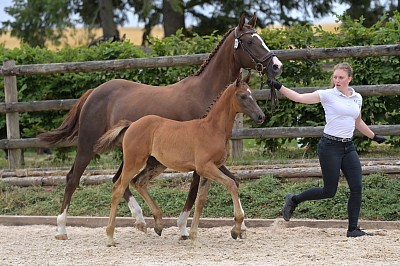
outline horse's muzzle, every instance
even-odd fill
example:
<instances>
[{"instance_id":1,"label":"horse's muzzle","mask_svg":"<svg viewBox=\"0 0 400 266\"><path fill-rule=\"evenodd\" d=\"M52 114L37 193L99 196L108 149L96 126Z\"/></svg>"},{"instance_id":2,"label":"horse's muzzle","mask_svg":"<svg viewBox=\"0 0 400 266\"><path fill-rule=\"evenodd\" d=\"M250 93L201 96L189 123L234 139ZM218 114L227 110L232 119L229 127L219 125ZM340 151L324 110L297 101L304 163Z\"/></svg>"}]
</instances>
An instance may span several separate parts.
<instances>
[{"instance_id":1,"label":"horse's muzzle","mask_svg":"<svg viewBox=\"0 0 400 266\"><path fill-rule=\"evenodd\" d=\"M263 123L265 119L265 115L263 114L259 114L255 120L256 123L258 124L262 124Z\"/></svg>"}]
</instances>

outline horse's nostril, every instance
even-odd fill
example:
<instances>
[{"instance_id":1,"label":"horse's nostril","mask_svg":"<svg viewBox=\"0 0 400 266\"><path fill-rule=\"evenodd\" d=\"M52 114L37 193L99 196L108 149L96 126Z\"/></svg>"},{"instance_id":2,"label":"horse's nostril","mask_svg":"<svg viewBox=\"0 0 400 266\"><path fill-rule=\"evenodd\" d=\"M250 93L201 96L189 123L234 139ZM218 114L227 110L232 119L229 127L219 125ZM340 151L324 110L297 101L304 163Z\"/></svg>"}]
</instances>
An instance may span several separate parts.
<instances>
[{"instance_id":1,"label":"horse's nostril","mask_svg":"<svg viewBox=\"0 0 400 266\"><path fill-rule=\"evenodd\" d=\"M274 70L278 70L279 68L280 67L276 64L274 64L273 67Z\"/></svg>"}]
</instances>

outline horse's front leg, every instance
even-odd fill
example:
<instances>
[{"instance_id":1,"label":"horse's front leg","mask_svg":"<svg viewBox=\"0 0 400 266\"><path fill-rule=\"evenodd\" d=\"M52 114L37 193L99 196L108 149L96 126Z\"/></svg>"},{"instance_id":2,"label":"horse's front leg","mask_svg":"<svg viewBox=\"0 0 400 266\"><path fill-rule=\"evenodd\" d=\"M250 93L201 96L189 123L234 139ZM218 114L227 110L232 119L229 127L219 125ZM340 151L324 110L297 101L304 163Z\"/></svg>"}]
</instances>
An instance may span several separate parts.
<instances>
[{"instance_id":1,"label":"horse's front leg","mask_svg":"<svg viewBox=\"0 0 400 266\"><path fill-rule=\"evenodd\" d=\"M192 221L189 235L191 240L195 240L197 239L198 231L198 227L200 219L206 200L211 183L212 182L202 177L200 178L199 179L199 186L197 196L195 203L195 210Z\"/></svg>"},{"instance_id":2,"label":"horse's front leg","mask_svg":"<svg viewBox=\"0 0 400 266\"><path fill-rule=\"evenodd\" d=\"M162 211L157 205L148 192L147 187L149 182L154 178L161 174L167 168L160 163L153 157L148 157L146 168L139 173L131 182L131 183L142 197L145 201L149 207L154 218L154 229L157 234L161 236L163 228ZM137 223L135 224L138 229L145 232L147 230L147 226L143 218L143 223Z\"/></svg>"},{"instance_id":3,"label":"horse's front leg","mask_svg":"<svg viewBox=\"0 0 400 266\"><path fill-rule=\"evenodd\" d=\"M197 172L193 172L193 176L191 184L189 191L188 196L183 209L177 221L177 225L179 229L180 233L180 239L185 240L189 238L189 233L187 229L187 221L196 199L198 191L200 177ZM236 178L226 167L227 166L222 165L219 169L226 175L229 177L239 186L239 184ZM239 236L242 240L247 238L247 228L244 221L243 222L241 232Z\"/></svg>"},{"instance_id":4,"label":"horse's front leg","mask_svg":"<svg viewBox=\"0 0 400 266\"><path fill-rule=\"evenodd\" d=\"M200 166L197 169L200 176L203 176L208 179L219 183L225 186L228 191L231 195L233 203L234 210L235 224L231 231L232 238L237 239L241 232L241 226L244 220L244 212L241 205L239 197L238 188L237 184L231 178L226 175L212 163L210 162Z\"/></svg>"},{"instance_id":5,"label":"horse's front leg","mask_svg":"<svg viewBox=\"0 0 400 266\"><path fill-rule=\"evenodd\" d=\"M239 182L238 182L236 177L227 169L225 165L222 165L219 169L226 175L232 179L236 184L239 189ZM242 239L246 239L247 237L247 228L245 224L245 223L244 219L243 222L241 226L241 231L239 235L239 238Z\"/></svg>"}]
</instances>

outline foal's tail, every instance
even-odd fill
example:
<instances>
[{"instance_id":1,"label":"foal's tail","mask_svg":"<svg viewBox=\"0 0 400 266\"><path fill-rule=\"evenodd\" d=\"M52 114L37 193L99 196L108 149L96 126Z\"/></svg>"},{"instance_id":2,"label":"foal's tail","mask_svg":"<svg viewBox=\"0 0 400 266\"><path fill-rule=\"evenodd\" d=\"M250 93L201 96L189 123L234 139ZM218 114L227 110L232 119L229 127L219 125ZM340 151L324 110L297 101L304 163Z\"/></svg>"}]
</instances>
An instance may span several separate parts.
<instances>
[{"instance_id":1,"label":"foal's tail","mask_svg":"<svg viewBox=\"0 0 400 266\"><path fill-rule=\"evenodd\" d=\"M94 147L94 152L98 154L106 153L110 151L113 147L117 145L120 146L122 142L123 137L125 133L128 128L132 123L131 121L125 120L120 120L118 123L100 137Z\"/></svg>"},{"instance_id":2,"label":"foal's tail","mask_svg":"<svg viewBox=\"0 0 400 266\"><path fill-rule=\"evenodd\" d=\"M84 93L70 110L67 115L62 124L56 129L52 131L44 133L38 135L38 137L41 141L51 145L55 145L61 143L72 144L75 140L78 134L79 128L79 117L83 106L87 99L94 89L90 89Z\"/></svg>"}]
</instances>

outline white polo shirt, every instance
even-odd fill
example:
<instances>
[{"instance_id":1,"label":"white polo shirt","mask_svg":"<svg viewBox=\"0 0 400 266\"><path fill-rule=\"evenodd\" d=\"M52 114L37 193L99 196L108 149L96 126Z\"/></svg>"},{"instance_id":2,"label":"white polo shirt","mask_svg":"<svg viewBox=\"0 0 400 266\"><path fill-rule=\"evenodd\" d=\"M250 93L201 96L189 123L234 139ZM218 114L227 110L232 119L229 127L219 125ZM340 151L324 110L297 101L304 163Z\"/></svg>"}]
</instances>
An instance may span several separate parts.
<instances>
[{"instance_id":1,"label":"white polo shirt","mask_svg":"<svg viewBox=\"0 0 400 266\"><path fill-rule=\"evenodd\" d=\"M318 90L320 100L325 112L325 116L326 124L324 128L324 133L337 137L342 138L352 138L355 128L355 121L359 115L361 110L362 102L362 96L358 93L352 88L349 88L352 92L351 96L347 96L342 93L336 88L322 90Z\"/></svg>"}]
</instances>

